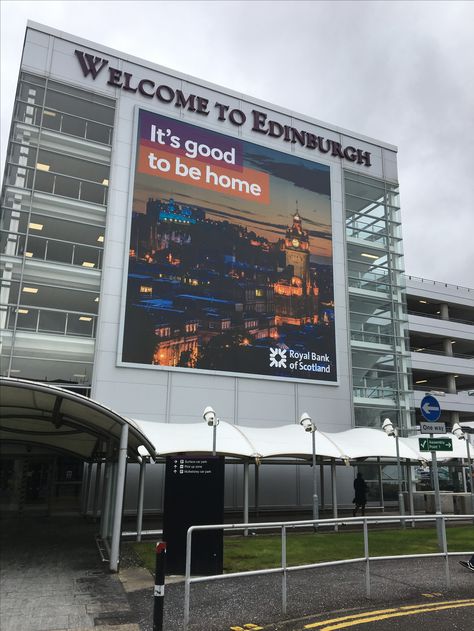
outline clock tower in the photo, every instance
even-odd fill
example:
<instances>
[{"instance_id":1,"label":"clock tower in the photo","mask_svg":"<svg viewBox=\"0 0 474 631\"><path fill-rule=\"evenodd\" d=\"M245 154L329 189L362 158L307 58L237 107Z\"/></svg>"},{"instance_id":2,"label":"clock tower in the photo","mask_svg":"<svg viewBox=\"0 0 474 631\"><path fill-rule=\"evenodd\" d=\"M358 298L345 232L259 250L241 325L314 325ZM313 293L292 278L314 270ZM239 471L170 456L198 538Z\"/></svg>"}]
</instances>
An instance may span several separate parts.
<instances>
[{"instance_id":1,"label":"clock tower in the photo","mask_svg":"<svg viewBox=\"0 0 474 631\"><path fill-rule=\"evenodd\" d=\"M276 319L276 325L289 324L300 326L307 323L318 323L317 304L317 299L319 291L310 269L310 255L309 232L302 227L302 221L297 209L293 216L292 225L288 227L285 236L280 245L285 257L285 268L279 279L274 285Z\"/></svg>"},{"instance_id":2,"label":"clock tower in the photo","mask_svg":"<svg viewBox=\"0 0 474 631\"><path fill-rule=\"evenodd\" d=\"M284 247L285 252L286 266L292 266L294 276L300 278L305 286L309 281L309 258L310 254L309 249L309 239L308 232L302 228L302 220L297 210L293 216L293 223L287 230L285 238Z\"/></svg>"}]
</instances>

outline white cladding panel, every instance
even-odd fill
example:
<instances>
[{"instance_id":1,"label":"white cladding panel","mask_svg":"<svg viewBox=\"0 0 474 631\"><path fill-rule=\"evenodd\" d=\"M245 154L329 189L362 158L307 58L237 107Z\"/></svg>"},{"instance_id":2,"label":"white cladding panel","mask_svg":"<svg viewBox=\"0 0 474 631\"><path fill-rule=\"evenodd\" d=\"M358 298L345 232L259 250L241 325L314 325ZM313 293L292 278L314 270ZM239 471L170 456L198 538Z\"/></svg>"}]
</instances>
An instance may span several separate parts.
<instances>
[{"instance_id":1,"label":"white cladding panel","mask_svg":"<svg viewBox=\"0 0 474 631\"><path fill-rule=\"evenodd\" d=\"M342 167L372 177L396 179L396 149L350 133L236 94L126 56L121 60L118 53L77 38L73 41L56 31L43 27L50 35L37 31L30 25L27 31L22 69L42 74L118 100L113 145L99 317L94 368L92 396L128 417L165 422L200 422L204 406L212 405L222 419L238 424L268 426L297 422L299 414L307 410L321 430L344 430L352 426L352 407L348 327L342 175ZM131 211L131 176L136 143L134 121L137 106L223 133L331 166L332 227L338 381L337 385L298 383L282 380L199 373L143 367L131 368L117 365L117 350L119 341L122 294L128 263L128 228ZM95 80L84 76L74 53L76 49L108 59L110 66L145 79L209 99L211 114L205 116L107 85L107 68L100 72ZM369 167L294 145L251 131L251 110L256 109L267 114L270 119L370 152L373 164ZM220 102L246 112L248 123L241 127L217 120L214 102Z\"/></svg>"}]
</instances>

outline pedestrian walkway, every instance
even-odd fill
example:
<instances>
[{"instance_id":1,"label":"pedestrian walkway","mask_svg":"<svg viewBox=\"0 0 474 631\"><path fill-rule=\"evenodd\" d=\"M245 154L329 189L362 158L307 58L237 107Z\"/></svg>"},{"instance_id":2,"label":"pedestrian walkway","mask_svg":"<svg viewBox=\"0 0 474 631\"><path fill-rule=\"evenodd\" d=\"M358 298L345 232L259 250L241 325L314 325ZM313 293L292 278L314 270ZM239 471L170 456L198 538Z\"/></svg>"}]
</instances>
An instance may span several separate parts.
<instances>
[{"instance_id":1,"label":"pedestrian walkway","mask_svg":"<svg viewBox=\"0 0 474 631\"><path fill-rule=\"evenodd\" d=\"M59 631L66 630L83 631L107 629L107 631L139 631L139 626L135 622L119 577L109 573L106 564L102 564L94 541L96 526L77 515L69 517L37 517L27 516L11 518L4 517L0 522L1 533L0 538L0 628L4 631Z\"/></svg>"}]
</instances>

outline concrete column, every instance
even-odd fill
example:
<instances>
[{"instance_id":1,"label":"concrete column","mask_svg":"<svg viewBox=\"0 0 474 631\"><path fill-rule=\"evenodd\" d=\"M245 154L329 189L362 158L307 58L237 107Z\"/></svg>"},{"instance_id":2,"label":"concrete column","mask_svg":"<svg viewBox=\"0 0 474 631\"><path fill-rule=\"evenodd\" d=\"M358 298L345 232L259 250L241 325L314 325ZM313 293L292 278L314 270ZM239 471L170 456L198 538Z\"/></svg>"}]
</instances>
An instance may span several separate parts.
<instances>
[{"instance_id":1,"label":"concrete column","mask_svg":"<svg viewBox=\"0 0 474 631\"><path fill-rule=\"evenodd\" d=\"M447 356L452 357L453 355L453 351L452 342L449 338L444 338L443 341L443 348L446 355Z\"/></svg>"},{"instance_id":2,"label":"concrete column","mask_svg":"<svg viewBox=\"0 0 474 631\"><path fill-rule=\"evenodd\" d=\"M441 319L445 320L449 320L449 308L447 304L441 304L440 307L440 313Z\"/></svg>"},{"instance_id":3,"label":"concrete column","mask_svg":"<svg viewBox=\"0 0 474 631\"><path fill-rule=\"evenodd\" d=\"M119 567L119 559L122 519L122 514L124 497L126 473L128 438L128 424L124 423L121 430L120 445L118 459L118 464L117 481L115 492L112 536L110 556L110 563L109 567L112 572L117 572Z\"/></svg>"},{"instance_id":4,"label":"concrete column","mask_svg":"<svg viewBox=\"0 0 474 631\"><path fill-rule=\"evenodd\" d=\"M452 374L448 374L447 377L447 383L448 393L452 394L456 394L457 390L456 389L456 380Z\"/></svg>"}]
</instances>

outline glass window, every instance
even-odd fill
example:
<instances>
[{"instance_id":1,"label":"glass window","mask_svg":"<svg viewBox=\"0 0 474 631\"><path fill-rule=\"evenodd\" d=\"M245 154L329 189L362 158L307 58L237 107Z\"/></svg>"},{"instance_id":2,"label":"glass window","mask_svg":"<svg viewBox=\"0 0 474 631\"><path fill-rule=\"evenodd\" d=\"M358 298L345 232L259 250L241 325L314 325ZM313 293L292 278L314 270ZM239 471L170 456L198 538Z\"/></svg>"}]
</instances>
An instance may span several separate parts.
<instances>
[{"instance_id":1,"label":"glass window","mask_svg":"<svg viewBox=\"0 0 474 631\"><path fill-rule=\"evenodd\" d=\"M20 303L25 306L38 307L47 309L94 314L97 314L98 303L96 299L99 295L98 291L87 291L76 288L64 287L56 287L30 282L24 279L21 292Z\"/></svg>"},{"instance_id":2,"label":"glass window","mask_svg":"<svg viewBox=\"0 0 474 631\"><path fill-rule=\"evenodd\" d=\"M62 92L51 90L51 83L49 83L45 104L47 108L74 115L86 119L110 125L113 125L114 119L114 109L94 102L90 98L91 95L81 92L81 96L75 95L69 95ZM65 86L60 86L63 91Z\"/></svg>"},{"instance_id":3,"label":"glass window","mask_svg":"<svg viewBox=\"0 0 474 631\"><path fill-rule=\"evenodd\" d=\"M38 162L44 166L40 168L51 172L71 176L77 178L101 183L109 178L109 167L101 164L62 154L40 149L38 156Z\"/></svg>"}]
</instances>

